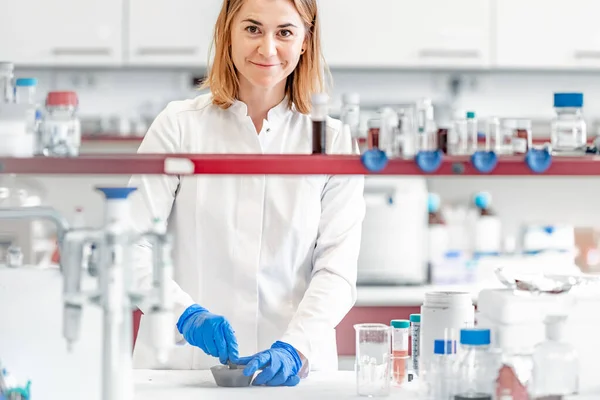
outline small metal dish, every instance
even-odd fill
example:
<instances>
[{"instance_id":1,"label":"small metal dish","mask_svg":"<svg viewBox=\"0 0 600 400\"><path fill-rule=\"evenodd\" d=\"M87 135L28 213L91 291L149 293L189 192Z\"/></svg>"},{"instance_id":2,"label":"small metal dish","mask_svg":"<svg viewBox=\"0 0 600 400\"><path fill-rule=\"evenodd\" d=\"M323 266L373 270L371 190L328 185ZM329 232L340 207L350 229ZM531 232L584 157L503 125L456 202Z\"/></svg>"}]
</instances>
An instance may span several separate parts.
<instances>
[{"instance_id":1,"label":"small metal dish","mask_svg":"<svg viewBox=\"0 0 600 400\"><path fill-rule=\"evenodd\" d=\"M254 376L245 376L243 373L244 366L239 366L231 364L229 365L218 365L211 367L211 371L217 385L223 387L246 387L250 385Z\"/></svg>"}]
</instances>

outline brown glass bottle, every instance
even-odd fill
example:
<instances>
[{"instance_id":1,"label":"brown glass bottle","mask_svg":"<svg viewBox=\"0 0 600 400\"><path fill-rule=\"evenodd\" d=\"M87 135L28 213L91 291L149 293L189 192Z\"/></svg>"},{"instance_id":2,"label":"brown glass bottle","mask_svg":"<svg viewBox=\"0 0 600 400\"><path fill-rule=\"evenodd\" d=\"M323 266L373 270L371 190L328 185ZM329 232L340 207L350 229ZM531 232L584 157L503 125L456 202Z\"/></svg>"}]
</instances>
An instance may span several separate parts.
<instances>
[{"instance_id":1,"label":"brown glass bottle","mask_svg":"<svg viewBox=\"0 0 600 400\"><path fill-rule=\"evenodd\" d=\"M313 120L312 125L312 154L326 154L326 121L317 121Z\"/></svg>"}]
</instances>

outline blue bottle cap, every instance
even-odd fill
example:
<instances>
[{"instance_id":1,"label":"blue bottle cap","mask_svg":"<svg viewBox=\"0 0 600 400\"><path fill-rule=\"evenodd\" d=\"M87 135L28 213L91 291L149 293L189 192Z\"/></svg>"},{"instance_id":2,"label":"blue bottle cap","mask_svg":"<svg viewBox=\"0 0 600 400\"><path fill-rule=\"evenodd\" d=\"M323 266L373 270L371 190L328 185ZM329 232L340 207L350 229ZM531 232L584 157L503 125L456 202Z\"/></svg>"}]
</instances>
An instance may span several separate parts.
<instances>
[{"instance_id":1,"label":"blue bottle cap","mask_svg":"<svg viewBox=\"0 0 600 400\"><path fill-rule=\"evenodd\" d=\"M460 334L460 341L461 345L470 345L474 346L485 345L489 345L491 341L491 333L489 329L481 329L473 328L471 329L461 329Z\"/></svg>"},{"instance_id":2,"label":"blue bottle cap","mask_svg":"<svg viewBox=\"0 0 600 400\"><path fill-rule=\"evenodd\" d=\"M408 320L392 320L390 323L390 325L394 328L399 329L403 329L410 328L410 321Z\"/></svg>"},{"instance_id":3,"label":"blue bottle cap","mask_svg":"<svg viewBox=\"0 0 600 400\"><path fill-rule=\"evenodd\" d=\"M106 199L108 200L127 199L130 194L138 188L132 187L96 187L96 189L104 194Z\"/></svg>"},{"instance_id":4,"label":"blue bottle cap","mask_svg":"<svg viewBox=\"0 0 600 400\"><path fill-rule=\"evenodd\" d=\"M456 341L448 340L435 340L434 343L434 354L438 355L451 354L455 354L456 352Z\"/></svg>"},{"instance_id":5,"label":"blue bottle cap","mask_svg":"<svg viewBox=\"0 0 600 400\"><path fill-rule=\"evenodd\" d=\"M474 199L473 200L476 207L483 210L483 209L487 209L490 207L491 201L491 194L487 192L479 192L474 195Z\"/></svg>"},{"instance_id":6,"label":"blue bottle cap","mask_svg":"<svg viewBox=\"0 0 600 400\"><path fill-rule=\"evenodd\" d=\"M583 93L554 93L554 108L573 107L583 107Z\"/></svg>"},{"instance_id":7,"label":"blue bottle cap","mask_svg":"<svg viewBox=\"0 0 600 400\"><path fill-rule=\"evenodd\" d=\"M421 315L419 314L410 314L409 318L410 322L420 323L421 321Z\"/></svg>"},{"instance_id":8,"label":"blue bottle cap","mask_svg":"<svg viewBox=\"0 0 600 400\"><path fill-rule=\"evenodd\" d=\"M35 78L17 78L15 82L15 86L27 87L36 86L38 82L39 81Z\"/></svg>"},{"instance_id":9,"label":"blue bottle cap","mask_svg":"<svg viewBox=\"0 0 600 400\"><path fill-rule=\"evenodd\" d=\"M435 213L439 211L441 201L439 195L435 193L429 193L428 196L428 212L431 213Z\"/></svg>"}]
</instances>

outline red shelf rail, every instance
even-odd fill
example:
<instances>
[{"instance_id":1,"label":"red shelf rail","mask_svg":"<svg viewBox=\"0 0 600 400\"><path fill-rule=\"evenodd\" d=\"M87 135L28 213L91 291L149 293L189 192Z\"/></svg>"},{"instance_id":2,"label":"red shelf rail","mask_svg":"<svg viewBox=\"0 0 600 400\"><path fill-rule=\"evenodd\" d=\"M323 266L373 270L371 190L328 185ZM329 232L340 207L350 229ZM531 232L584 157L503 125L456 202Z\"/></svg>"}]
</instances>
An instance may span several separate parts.
<instances>
[{"instance_id":1,"label":"red shelf rail","mask_svg":"<svg viewBox=\"0 0 600 400\"><path fill-rule=\"evenodd\" d=\"M57 158L45 157L23 158L0 158L0 173L30 174L103 175L134 174L153 174L186 175L202 174L259 175L267 174L286 175L336 174L341 175L421 175L444 176L523 176L527 175L560 176L600 176L600 157L589 155L578 157L554 157L548 170L542 174L536 174L527 167L523 157L513 156L500 157L497 167L489 174L480 173L471 164L469 157L446 157L437 171L431 174L424 174L413 160L392 159L382 172L375 173L368 171L362 164L359 156L331 155L257 155L243 154L239 155L227 154L125 154L121 155L111 154L109 155L84 155L74 158Z\"/></svg>"}]
</instances>

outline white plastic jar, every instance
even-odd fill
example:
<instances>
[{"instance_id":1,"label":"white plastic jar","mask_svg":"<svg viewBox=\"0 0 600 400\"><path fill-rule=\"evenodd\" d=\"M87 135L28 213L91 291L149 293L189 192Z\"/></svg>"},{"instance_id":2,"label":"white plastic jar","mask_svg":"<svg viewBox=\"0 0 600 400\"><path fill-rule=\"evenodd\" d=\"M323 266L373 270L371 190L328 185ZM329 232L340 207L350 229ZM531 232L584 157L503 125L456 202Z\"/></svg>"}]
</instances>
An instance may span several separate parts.
<instances>
[{"instance_id":1,"label":"white plastic jar","mask_svg":"<svg viewBox=\"0 0 600 400\"><path fill-rule=\"evenodd\" d=\"M470 293L462 292L430 292L425 294L425 299L421 309L420 351L419 354L419 368L420 374L426 373L434 354L434 344L435 340L458 340L460 329L465 328L469 328L474 326L474 307Z\"/></svg>"}]
</instances>

